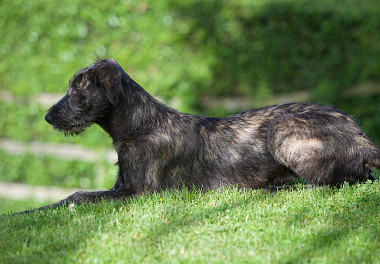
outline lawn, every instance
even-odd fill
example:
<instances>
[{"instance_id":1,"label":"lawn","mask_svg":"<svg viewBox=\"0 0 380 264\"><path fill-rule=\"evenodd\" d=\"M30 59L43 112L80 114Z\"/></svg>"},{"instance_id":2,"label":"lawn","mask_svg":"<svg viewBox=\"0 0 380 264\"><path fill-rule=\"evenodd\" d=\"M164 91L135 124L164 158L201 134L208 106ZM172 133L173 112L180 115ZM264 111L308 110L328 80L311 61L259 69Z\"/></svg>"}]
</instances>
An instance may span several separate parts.
<instances>
[{"instance_id":1,"label":"lawn","mask_svg":"<svg viewBox=\"0 0 380 264\"><path fill-rule=\"evenodd\" d=\"M226 188L215 191L172 191L144 196L126 201L108 202L93 205L77 206L72 209L64 208L39 212L28 215L16 215L4 214L0 216L0 263L380 263L380 181L351 186L345 185L341 189L331 188L301 189L296 191L280 191L274 194L261 191L240 191L234 188Z\"/></svg>"}]
</instances>

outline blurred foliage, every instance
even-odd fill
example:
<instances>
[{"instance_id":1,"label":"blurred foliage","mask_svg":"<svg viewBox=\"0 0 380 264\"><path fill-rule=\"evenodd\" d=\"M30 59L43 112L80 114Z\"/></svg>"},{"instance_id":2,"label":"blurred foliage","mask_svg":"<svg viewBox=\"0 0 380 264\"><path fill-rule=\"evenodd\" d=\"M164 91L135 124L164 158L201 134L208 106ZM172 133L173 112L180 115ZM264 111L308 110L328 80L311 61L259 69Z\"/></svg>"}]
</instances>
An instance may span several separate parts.
<instances>
[{"instance_id":1,"label":"blurred foliage","mask_svg":"<svg viewBox=\"0 0 380 264\"><path fill-rule=\"evenodd\" d=\"M240 94L255 95L257 85L264 80L274 92L293 91L299 89L312 89L320 87L320 83L328 83L333 96L340 90L358 82L370 79L378 80L380 75L380 35L375 33L380 29L380 3L376 1L345 0L345 4L338 0L307 0L303 1L287 0L232 1L222 0L192 0L179 2L171 0L155 1L108 1L103 3L70 0L63 2L37 0L28 2L15 0L1 2L1 52L4 57L0 70L2 86L19 93L31 93L41 91L63 91L63 86L77 69L86 66L98 57L114 57L140 82L146 85L148 90L165 97L190 97L183 100L185 104L196 104L191 97L205 94L227 95Z\"/></svg>"},{"instance_id":2,"label":"blurred foliage","mask_svg":"<svg viewBox=\"0 0 380 264\"><path fill-rule=\"evenodd\" d=\"M346 0L344 4L338 0L263 0L253 1L201 0L175 1L171 0L153 1L109 1L102 3L69 0L64 2L38 0L25 2L16 0L0 2L1 31L0 36L0 51L3 56L0 68L0 86L20 94L53 91L63 92L70 76L99 57L115 58L140 83L153 94L166 98L179 97L184 109L201 110L197 104L202 95L257 95L259 84L265 82L270 93L287 92L302 89L312 89L317 99L328 102L335 102L334 97L340 98L339 91L357 83L370 80L378 81L380 77L380 21L380 1Z\"/></svg>"},{"instance_id":3,"label":"blurred foliage","mask_svg":"<svg viewBox=\"0 0 380 264\"><path fill-rule=\"evenodd\" d=\"M90 127L84 132L77 136L64 136L64 134L57 131L53 131L53 128L45 121L44 117L46 113L46 109L40 105L30 100L20 100L11 102L7 102L0 99L0 113L4 113L5 118L2 119L0 123L0 138L5 138L12 139L23 142L39 141L59 143L73 143L94 149L104 150L112 147L112 139L103 131L102 131L95 126Z\"/></svg>"},{"instance_id":4,"label":"blurred foliage","mask_svg":"<svg viewBox=\"0 0 380 264\"><path fill-rule=\"evenodd\" d=\"M0 150L0 177L1 181L12 182L20 182L32 185L58 186L64 188L77 188L94 189L111 188L116 180L117 171L117 167L105 162L95 165L89 162L85 162L73 160L63 160L48 156L35 156L29 153L19 156L10 155Z\"/></svg>"},{"instance_id":5,"label":"blurred foliage","mask_svg":"<svg viewBox=\"0 0 380 264\"><path fill-rule=\"evenodd\" d=\"M380 1L376 0L297 0L234 0L191 0L183 1L165 0L155 1L151 0L139 1L126 0L92 1L78 0L56 1L37 0L31 1L0 1L0 89L5 89L22 98L28 98L23 101L0 103L0 136L26 141L66 141L61 134L51 132L43 119L44 109L29 100L30 96L42 92L53 92L64 93L69 79L77 70L90 64L98 58L115 58L132 77L154 96L158 96L165 102L175 102L179 110L194 113L219 115L230 114L228 109L211 110L201 100L207 96L216 97L249 97L257 99L252 107L263 106L267 97L289 92L308 91L311 95L311 101L335 105L357 117L365 131L376 144L380 145L380 92L364 93L347 93L348 90L370 82L380 90ZM97 130L91 130L75 141L81 144L91 146L111 147L111 143ZM78 168L86 174L93 171Z\"/></svg>"}]
</instances>

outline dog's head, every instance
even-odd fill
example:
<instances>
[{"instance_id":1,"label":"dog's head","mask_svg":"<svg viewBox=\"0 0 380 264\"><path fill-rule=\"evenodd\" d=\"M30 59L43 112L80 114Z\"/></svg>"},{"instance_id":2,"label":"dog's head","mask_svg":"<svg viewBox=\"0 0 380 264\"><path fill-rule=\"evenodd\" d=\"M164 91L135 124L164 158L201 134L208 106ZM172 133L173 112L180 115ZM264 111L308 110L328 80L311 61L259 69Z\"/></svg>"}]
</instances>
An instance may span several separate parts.
<instances>
[{"instance_id":1,"label":"dog's head","mask_svg":"<svg viewBox=\"0 0 380 264\"><path fill-rule=\"evenodd\" d=\"M123 92L123 88L122 81L129 77L115 60L103 60L78 71L70 81L67 93L59 102L52 106L46 115L45 120L55 128L68 134L77 134L83 131L87 127L100 120L105 118L110 109L115 106L120 102L120 98Z\"/></svg>"}]
</instances>

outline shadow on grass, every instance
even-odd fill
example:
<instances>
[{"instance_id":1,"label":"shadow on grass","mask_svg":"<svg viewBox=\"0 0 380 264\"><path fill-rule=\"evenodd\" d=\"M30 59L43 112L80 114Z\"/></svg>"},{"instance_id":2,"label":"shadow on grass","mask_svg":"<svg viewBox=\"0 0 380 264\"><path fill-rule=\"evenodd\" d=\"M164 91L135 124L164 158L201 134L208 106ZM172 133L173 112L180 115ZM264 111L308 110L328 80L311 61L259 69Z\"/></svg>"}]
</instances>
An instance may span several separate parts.
<instances>
[{"instance_id":1,"label":"shadow on grass","mask_svg":"<svg viewBox=\"0 0 380 264\"><path fill-rule=\"evenodd\" d=\"M291 207L288 213L281 212L282 217L286 216L284 226L290 230L295 224L301 235L293 234L293 248L289 254L282 256L280 263L301 263L325 255L326 251L330 252L339 247L339 243L355 235L360 234L370 239L368 248L361 246L360 250L363 256L357 256L360 263L361 257L370 258L380 241L378 220L380 219L380 194L373 189L369 192L363 191L355 186L346 188L353 200L348 201L342 190L333 189L327 190L306 190L316 199L309 199L303 203L288 201L285 196L292 191L282 191L276 194L257 192L242 192L225 195L224 191L219 191L221 201L218 201L218 194L201 193L195 195L190 192L182 191L172 196L173 202L180 205L177 209L173 207L173 203L169 203L164 207L163 217L169 219L168 223L157 219L145 224L146 231L144 236L136 240L139 246L148 250L153 250L164 240L179 231L183 231L188 228L217 223L219 215L227 215L233 212L243 211L260 203L262 205L273 204L273 212L265 211L271 217L276 217L276 210L288 202ZM7 263L45 263L78 262L74 257L86 249L88 243L100 232L98 228L111 219L99 220L104 216L111 215L113 208L128 207L135 201L119 201L113 206L89 205L88 207L78 208L77 214L73 214L66 208L35 213L27 217L3 215L0 216L1 225L5 226L8 230L0 230L0 252L1 250L0 262ZM322 225L314 228L315 232L309 235L302 232L302 226L306 226L310 229L310 223L315 216L326 222ZM239 232L236 227L241 222L231 223L225 225L221 224L222 232ZM215 206L203 206L209 203L210 196L215 202ZM268 220L266 215L260 215L258 219L264 222ZM295 194L294 198L300 199L305 196ZM275 245L267 245L272 250L277 250ZM149 199L142 199L139 203L149 202ZM275 232L279 232L274 225L271 229ZM324 212L323 218L316 215ZM314 204L317 199L318 206Z\"/></svg>"},{"instance_id":2,"label":"shadow on grass","mask_svg":"<svg viewBox=\"0 0 380 264\"><path fill-rule=\"evenodd\" d=\"M1 263L60 263L70 260L81 244L86 243L86 239L91 239L91 226L81 225L69 211L64 213L61 212L67 208L53 210L48 210L41 212L35 212L28 215L6 215L4 214L0 216L1 225L7 226L8 230L1 230L0 249L1 253L0 260ZM74 259L72 263L76 263Z\"/></svg>"},{"instance_id":3,"label":"shadow on grass","mask_svg":"<svg viewBox=\"0 0 380 264\"><path fill-rule=\"evenodd\" d=\"M0 263L55 263L70 262L74 263L78 260L72 258L78 255L79 251L86 248L86 244L93 239L99 232L99 226L103 223L100 221L95 221L95 225L86 219L96 218L100 218L104 215L111 215L113 208L118 208L122 206L128 207L134 201L129 200L125 201L116 201L114 207L104 206L106 204L91 204L78 207L75 215L67 208L51 209L43 211L39 211L26 215L20 215L4 214L0 215L0 224L8 229L0 231ZM200 216L212 217L217 212L223 212L237 206L243 202L240 198L232 204L225 203L214 208L198 208L197 213L193 213L193 211L184 212L183 208L178 210L181 214L181 218L176 216L177 211L171 211L167 216L174 219L173 223L169 225L151 225L151 223L146 223L147 226L154 226L151 231L155 233L154 237L150 237L145 240L149 244L153 244L157 243L158 239L186 226L190 226L195 224ZM192 192L182 191L179 199L195 199ZM149 198L144 197L145 202L149 202Z\"/></svg>"},{"instance_id":4,"label":"shadow on grass","mask_svg":"<svg viewBox=\"0 0 380 264\"><path fill-rule=\"evenodd\" d=\"M145 242L151 245L155 244L162 240L162 237L165 237L172 233L192 226L201 225L206 220L210 219L213 221L217 221L216 219L218 215L227 213L229 210L233 210L237 208L242 206L247 203L251 203L251 201L247 201L241 194L237 198L230 202L222 202L221 204L211 207L206 207L199 205L194 205L190 207L187 211L186 208L174 209L171 207L166 207L165 218L170 219L169 222L162 222L162 221L155 225L152 225L151 229L147 232L148 236L145 237ZM257 199L261 199L258 196ZM266 195L271 195L269 194L263 194Z\"/></svg>"},{"instance_id":5,"label":"shadow on grass","mask_svg":"<svg viewBox=\"0 0 380 264\"><path fill-rule=\"evenodd\" d=\"M309 263L315 257L331 253L337 250L346 250L345 245L353 247L348 245L350 240L356 240L356 245L355 252L351 252L349 262L356 263L369 263L366 261L375 259L379 251L378 246L380 242L380 227L378 222L380 219L380 193L366 193L356 196L354 200L335 203L324 204L331 208L324 217L324 222L320 228L316 228L316 231L308 235L304 239L300 239L298 249L294 248L291 255L286 256L281 263ZM309 207L298 208L298 212L294 214L292 218L288 220L287 225L290 227L296 224L302 226L308 217L309 219L313 213Z\"/></svg>"},{"instance_id":6,"label":"shadow on grass","mask_svg":"<svg viewBox=\"0 0 380 264\"><path fill-rule=\"evenodd\" d=\"M298 201L294 201L291 211L287 213L280 213L282 218L286 215L285 230L280 231L275 226L266 226L275 233L273 239L276 239L276 234L280 237L287 228L292 239L293 247L290 252L285 249L275 248L276 246L266 245L273 250L279 250L283 254L278 263L309 263L313 258L327 257L332 254L341 257L343 249L341 243L345 243L353 251L351 260L360 262L364 260L373 259L374 252L378 251L377 246L380 242L380 229L378 223L380 216L380 194L376 192L368 192L358 193L353 200L347 201L341 194L344 189L326 188L316 190L309 190L311 196L316 195L319 205L315 206L315 201L311 199L297 206ZM174 233L185 230L187 228L216 222L216 218L222 214L227 214L237 209L246 210L247 206L254 207L257 201L267 199L269 204L271 199L275 200L274 207L284 202L276 198L287 192L299 192L290 190L279 192L275 194L270 193L250 195L248 200L242 194L230 202L224 202L214 207L201 207L191 210L178 212L168 207L167 218L171 220L153 225L141 242L153 248ZM233 224L229 223L223 228L223 232L239 232L240 223ZM353 249L352 243L345 241L354 239L361 235L360 243L367 243L369 247L358 244L358 249ZM318 226L313 226L315 217L324 223ZM295 224L298 234L291 234L291 228ZM346 190L354 192L356 187L346 186ZM258 220L268 221L267 216L263 215ZM304 225L308 231L302 231ZM273 217L269 211L269 218ZM310 229L314 231L309 235ZM324 214L322 218L319 214Z\"/></svg>"}]
</instances>

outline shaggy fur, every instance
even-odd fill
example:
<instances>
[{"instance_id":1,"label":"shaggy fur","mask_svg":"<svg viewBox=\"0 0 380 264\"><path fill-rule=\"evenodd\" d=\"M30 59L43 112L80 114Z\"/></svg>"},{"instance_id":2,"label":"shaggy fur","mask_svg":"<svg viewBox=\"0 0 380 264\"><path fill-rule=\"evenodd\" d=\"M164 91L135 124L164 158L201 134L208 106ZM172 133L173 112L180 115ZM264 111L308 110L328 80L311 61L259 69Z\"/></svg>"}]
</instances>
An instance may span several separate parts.
<instances>
[{"instance_id":1,"label":"shaggy fur","mask_svg":"<svg viewBox=\"0 0 380 264\"><path fill-rule=\"evenodd\" d=\"M240 113L222 118L211 118L181 113L163 104L150 95L126 74L115 60L102 60L77 72L71 81L66 95L50 109L45 120L55 128L68 134L77 134L95 122L111 136L118 155L119 171L117 181L111 190L96 192L78 192L52 206L86 201L94 202L100 199L115 199L138 195L144 192L153 192L185 186L189 188L215 189L227 185L234 185L249 189L280 185L298 177L304 177L310 184L325 185L337 185L345 182L352 183L370 178L371 167L380 167L380 151L363 132L353 117L334 107L308 103L297 103L269 106Z\"/></svg>"}]
</instances>

